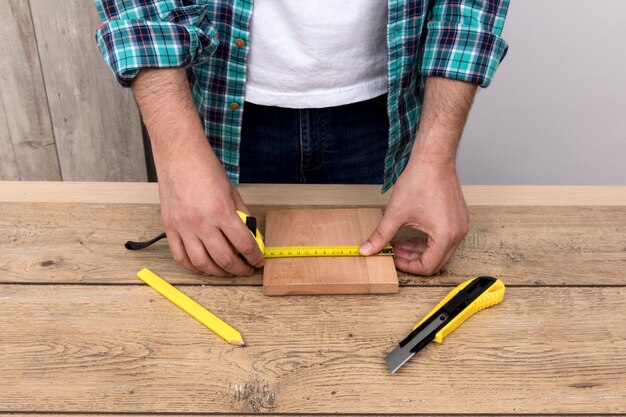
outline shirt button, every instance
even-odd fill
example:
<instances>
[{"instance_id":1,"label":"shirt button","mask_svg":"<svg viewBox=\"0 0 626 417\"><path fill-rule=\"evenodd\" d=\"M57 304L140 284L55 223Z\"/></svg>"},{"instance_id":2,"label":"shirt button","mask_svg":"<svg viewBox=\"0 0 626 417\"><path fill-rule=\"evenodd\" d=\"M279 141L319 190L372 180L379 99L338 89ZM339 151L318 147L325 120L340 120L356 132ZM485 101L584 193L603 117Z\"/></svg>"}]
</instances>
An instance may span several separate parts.
<instances>
[{"instance_id":1,"label":"shirt button","mask_svg":"<svg viewBox=\"0 0 626 417\"><path fill-rule=\"evenodd\" d=\"M237 110L239 108L239 104L236 102L231 102L229 106L230 109L233 110Z\"/></svg>"},{"instance_id":2,"label":"shirt button","mask_svg":"<svg viewBox=\"0 0 626 417\"><path fill-rule=\"evenodd\" d=\"M235 45L239 48L241 48L245 46L245 41L243 39L239 38L235 40Z\"/></svg>"}]
</instances>

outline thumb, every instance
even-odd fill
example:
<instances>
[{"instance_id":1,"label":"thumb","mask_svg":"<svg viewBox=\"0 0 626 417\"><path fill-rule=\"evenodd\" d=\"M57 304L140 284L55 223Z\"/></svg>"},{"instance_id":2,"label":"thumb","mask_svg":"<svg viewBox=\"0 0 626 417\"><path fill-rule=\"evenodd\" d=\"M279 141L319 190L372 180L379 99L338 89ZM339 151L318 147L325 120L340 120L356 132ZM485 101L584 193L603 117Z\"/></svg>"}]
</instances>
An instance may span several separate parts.
<instances>
[{"instance_id":1,"label":"thumb","mask_svg":"<svg viewBox=\"0 0 626 417\"><path fill-rule=\"evenodd\" d=\"M389 243L399 229L401 227L388 215L384 215L381 221L369 238L359 249L359 253L364 256L369 256L382 250L385 245Z\"/></svg>"}]
</instances>

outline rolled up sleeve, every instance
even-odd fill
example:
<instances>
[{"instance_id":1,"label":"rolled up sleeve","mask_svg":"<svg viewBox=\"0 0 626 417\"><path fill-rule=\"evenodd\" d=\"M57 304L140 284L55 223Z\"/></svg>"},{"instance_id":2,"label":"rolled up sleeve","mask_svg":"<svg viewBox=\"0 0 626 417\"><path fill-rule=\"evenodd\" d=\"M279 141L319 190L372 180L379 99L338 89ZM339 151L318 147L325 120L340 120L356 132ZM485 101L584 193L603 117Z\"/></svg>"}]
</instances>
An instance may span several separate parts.
<instances>
[{"instance_id":1,"label":"rolled up sleeve","mask_svg":"<svg viewBox=\"0 0 626 417\"><path fill-rule=\"evenodd\" d=\"M207 17L206 5L181 5L179 1L167 0L94 0L103 23L96 31L96 40L105 61L121 85L128 87L142 68L166 68L185 67L202 63L209 59L218 46L217 33Z\"/></svg>"},{"instance_id":2,"label":"rolled up sleeve","mask_svg":"<svg viewBox=\"0 0 626 417\"><path fill-rule=\"evenodd\" d=\"M510 0L436 0L433 4L427 24L418 64L420 73L425 76L438 76L460 80L486 87L490 84L499 65L506 55L508 48L507 43L501 38L501 34Z\"/></svg>"}]
</instances>

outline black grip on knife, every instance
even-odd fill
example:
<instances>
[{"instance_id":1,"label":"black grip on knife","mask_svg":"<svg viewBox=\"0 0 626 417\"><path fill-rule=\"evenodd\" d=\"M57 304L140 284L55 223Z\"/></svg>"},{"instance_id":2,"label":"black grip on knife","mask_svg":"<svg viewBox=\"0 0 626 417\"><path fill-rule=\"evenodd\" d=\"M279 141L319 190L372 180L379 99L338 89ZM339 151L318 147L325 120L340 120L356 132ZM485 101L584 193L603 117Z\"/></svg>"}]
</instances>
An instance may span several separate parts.
<instances>
[{"instance_id":1,"label":"black grip on knife","mask_svg":"<svg viewBox=\"0 0 626 417\"><path fill-rule=\"evenodd\" d=\"M416 352L420 350L433 339L437 333L494 283L497 282L495 278L487 276L482 276L476 278L467 286L461 290L449 301L433 314L398 344L403 347L410 343L415 336L431 325L435 321L440 322L433 331L429 333L426 337L412 348L410 352Z\"/></svg>"}]
</instances>

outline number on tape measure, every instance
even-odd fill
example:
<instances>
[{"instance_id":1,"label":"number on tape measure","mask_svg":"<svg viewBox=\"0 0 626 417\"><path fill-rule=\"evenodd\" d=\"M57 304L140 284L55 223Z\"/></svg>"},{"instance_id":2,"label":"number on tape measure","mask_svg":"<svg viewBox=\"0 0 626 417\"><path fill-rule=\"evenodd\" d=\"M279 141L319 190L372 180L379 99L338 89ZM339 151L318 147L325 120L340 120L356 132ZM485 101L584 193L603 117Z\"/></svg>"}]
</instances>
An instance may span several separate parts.
<instances>
[{"instance_id":1,"label":"number on tape measure","mask_svg":"<svg viewBox=\"0 0 626 417\"><path fill-rule=\"evenodd\" d=\"M349 256L361 256L358 250L359 246L296 246L292 247L265 247L264 254L266 258L303 257L326 257ZM381 251L375 255L393 255L393 250L391 246L387 246Z\"/></svg>"}]
</instances>

